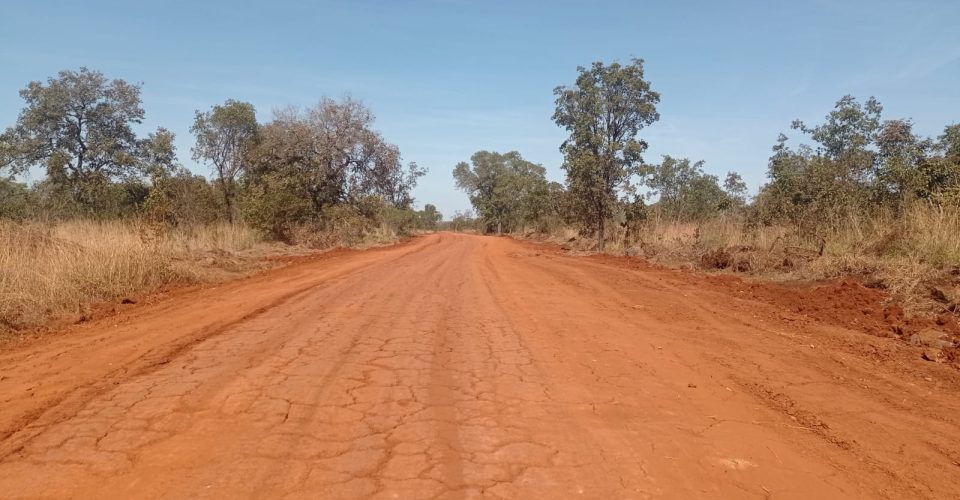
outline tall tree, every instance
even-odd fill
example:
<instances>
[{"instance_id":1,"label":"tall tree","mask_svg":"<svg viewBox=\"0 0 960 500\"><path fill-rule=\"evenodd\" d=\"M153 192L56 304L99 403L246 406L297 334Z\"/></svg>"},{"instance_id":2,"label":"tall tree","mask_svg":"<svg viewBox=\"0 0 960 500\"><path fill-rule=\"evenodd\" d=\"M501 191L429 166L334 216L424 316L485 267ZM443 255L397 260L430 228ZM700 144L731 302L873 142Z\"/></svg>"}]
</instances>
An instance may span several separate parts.
<instances>
[{"instance_id":1,"label":"tall tree","mask_svg":"<svg viewBox=\"0 0 960 500\"><path fill-rule=\"evenodd\" d=\"M140 86L119 79L109 80L100 72L81 67L78 71L65 70L45 83L34 81L19 92L27 104L19 115L15 126L7 129L0 137L0 169L5 168L14 173L41 165L46 168L50 182L69 193L75 202L90 209L95 209L103 189L113 179L135 173L138 162L138 142L132 128L133 124L140 124L144 117L140 95Z\"/></svg>"},{"instance_id":2,"label":"tall tree","mask_svg":"<svg viewBox=\"0 0 960 500\"><path fill-rule=\"evenodd\" d=\"M618 201L620 191L631 187L631 177L641 172L642 154L647 148L647 143L637 137L642 128L660 119L656 107L660 97L644 78L643 60L635 59L627 64L594 62L590 68L579 67L575 87L557 87L554 91L556 98L556 109L552 119L571 134L560 147L565 156L564 168L567 174L567 185L571 198L577 205L575 212L583 224L596 232L599 251L604 249L605 225Z\"/></svg>"},{"instance_id":3,"label":"tall tree","mask_svg":"<svg viewBox=\"0 0 960 500\"><path fill-rule=\"evenodd\" d=\"M881 120L882 106L876 98L870 97L863 105L850 95L846 95L836 102L834 108L826 117L826 122L811 128L799 120L795 120L792 127L810 135L818 144L817 152L827 159L841 164L841 170L847 182L863 182L873 165L876 152L871 148L881 128Z\"/></svg>"},{"instance_id":4,"label":"tall tree","mask_svg":"<svg viewBox=\"0 0 960 500\"><path fill-rule=\"evenodd\" d=\"M223 105L216 105L206 112L196 111L194 123L190 130L196 136L196 143L192 150L193 158L197 161L209 162L214 170L217 185L224 199L229 220L233 222L236 217L236 198L238 191L238 180L246 168L247 153L254 144L258 130L255 107L249 103L228 99Z\"/></svg>"}]
</instances>

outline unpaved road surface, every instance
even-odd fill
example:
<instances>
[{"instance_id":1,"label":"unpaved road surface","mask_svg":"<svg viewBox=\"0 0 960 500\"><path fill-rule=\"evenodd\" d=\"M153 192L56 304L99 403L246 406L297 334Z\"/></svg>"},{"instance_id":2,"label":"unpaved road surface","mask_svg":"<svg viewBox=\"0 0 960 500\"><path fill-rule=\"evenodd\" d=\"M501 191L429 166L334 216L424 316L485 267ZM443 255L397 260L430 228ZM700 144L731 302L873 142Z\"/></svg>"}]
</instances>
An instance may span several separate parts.
<instances>
[{"instance_id":1,"label":"unpaved road surface","mask_svg":"<svg viewBox=\"0 0 960 500\"><path fill-rule=\"evenodd\" d=\"M440 233L392 247L359 252L338 252L225 285L187 292L0 352L0 497L162 498L800 498L957 498L960 494L960 393L955 370L920 360L910 348L742 297L737 285L602 257L569 257L547 247L500 238Z\"/></svg>"}]
</instances>

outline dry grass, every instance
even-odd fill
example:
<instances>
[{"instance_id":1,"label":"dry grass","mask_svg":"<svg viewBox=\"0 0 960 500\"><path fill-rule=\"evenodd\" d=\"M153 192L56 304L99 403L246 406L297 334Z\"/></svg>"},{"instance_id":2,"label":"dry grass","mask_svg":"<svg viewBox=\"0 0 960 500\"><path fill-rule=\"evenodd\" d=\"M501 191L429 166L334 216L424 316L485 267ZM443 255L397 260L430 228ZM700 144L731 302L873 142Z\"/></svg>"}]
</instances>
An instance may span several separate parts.
<instances>
[{"instance_id":1,"label":"dry grass","mask_svg":"<svg viewBox=\"0 0 960 500\"><path fill-rule=\"evenodd\" d=\"M955 300L960 300L954 282L949 277L960 264L960 210L917 204L899 217L887 215L850 219L840 227L814 235L802 236L787 227L769 227L750 229L735 218L720 218L700 224L672 224L654 220L645 229L640 239L643 252L649 257L667 263L695 263L700 267L728 267L711 265L710 252L722 251L731 258L727 263L730 268L778 280L820 280L855 276L872 285L887 289L910 309L928 309L933 306L929 299L931 287L943 288Z\"/></svg>"},{"instance_id":2,"label":"dry grass","mask_svg":"<svg viewBox=\"0 0 960 500\"><path fill-rule=\"evenodd\" d=\"M220 225L164 231L131 222L99 222L79 221L52 225L35 223L22 224L0 221L0 330L18 330L39 326L52 317L89 314L90 303L116 300L126 296L150 291L171 283L196 283L211 277L210 270L227 266L237 267L237 261L225 257L251 248L260 240L254 232L241 226Z\"/></svg>"},{"instance_id":3,"label":"dry grass","mask_svg":"<svg viewBox=\"0 0 960 500\"><path fill-rule=\"evenodd\" d=\"M941 310L945 304L930 300L932 288L943 291L951 302L960 302L960 209L917 204L898 217L885 214L848 220L840 227L814 235L802 235L790 227L749 227L737 216L722 216L700 223L683 223L654 216L647 220L640 233L628 238L624 229L616 230L607 245L607 251L641 256L667 265L739 272L775 281L814 281L854 276L871 285L885 288L910 310ZM594 244L590 238L578 238L571 230L558 230L550 238L572 250L593 250Z\"/></svg>"},{"instance_id":4,"label":"dry grass","mask_svg":"<svg viewBox=\"0 0 960 500\"><path fill-rule=\"evenodd\" d=\"M295 229L295 246L263 241L256 231L244 225L218 224L171 229L132 221L77 221L58 223L17 223L0 220L0 333L35 328L54 318L82 319L90 315L92 303L110 302L151 292L169 284L186 284L226 280L262 265L258 257L281 254L303 254L336 247L368 247L394 243L400 238L390 224L338 219L325 225L305 225Z\"/></svg>"}]
</instances>

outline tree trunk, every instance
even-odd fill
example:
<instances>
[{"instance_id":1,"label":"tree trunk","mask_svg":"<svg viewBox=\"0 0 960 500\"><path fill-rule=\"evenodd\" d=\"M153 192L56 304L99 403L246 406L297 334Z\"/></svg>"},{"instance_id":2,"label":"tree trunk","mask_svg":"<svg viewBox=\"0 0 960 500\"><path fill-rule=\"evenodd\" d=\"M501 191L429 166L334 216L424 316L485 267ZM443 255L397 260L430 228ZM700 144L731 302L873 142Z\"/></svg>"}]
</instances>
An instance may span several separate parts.
<instances>
[{"instance_id":1,"label":"tree trunk","mask_svg":"<svg viewBox=\"0 0 960 500\"><path fill-rule=\"evenodd\" d=\"M598 223L598 245L597 247L599 252L604 252L604 244L605 240L604 236L605 226L605 222L604 217L600 217Z\"/></svg>"},{"instance_id":2,"label":"tree trunk","mask_svg":"<svg viewBox=\"0 0 960 500\"><path fill-rule=\"evenodd\" d=\"M502 222L498 220L497 229L497 236L501 236L502 234Z\"/></svg>"},{"instance_id":3,"label":"tree trunk","mask_svg":"<svg viewBox=\"0 0 960 500\"><path fill-rule=\"evenodd\" d=\"M231 225L235 223L235 219L234 196L233 189L225 179L222 182L224 198L227 212L228 220Z\"/></svg>"}]
</instances>

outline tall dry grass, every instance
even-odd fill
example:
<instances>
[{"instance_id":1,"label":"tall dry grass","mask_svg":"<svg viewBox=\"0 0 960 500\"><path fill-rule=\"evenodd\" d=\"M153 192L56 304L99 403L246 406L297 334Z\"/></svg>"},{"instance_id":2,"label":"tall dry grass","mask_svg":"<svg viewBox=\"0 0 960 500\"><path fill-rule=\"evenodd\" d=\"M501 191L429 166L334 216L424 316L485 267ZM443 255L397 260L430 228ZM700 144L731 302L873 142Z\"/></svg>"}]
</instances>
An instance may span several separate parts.
<instances>
[{"instance_id":1,"label":"tall dry grass","mask_svg":"<svg viewBox=\"0 0 960 500\"><path fill-rule=\"evenodd\" d=\"M722 216L699 223L685 223L654 217L647 221L634 241L619 240L620 248L639 248L638 253L659 262L710 267L704 256L716 255L717 250L725 252L734 267L766 278L816 280L858 276L887 289L909 307L920 308L929 304L928 297L931 286L944 287L942 276L960 266L960 209L927 204L915 204L897 216L887 213L851 218L834 227L812 234L801 234L793 228L783 226L751 227L735 216ZM960 301L960 289L953 292Z\"/></svg>"},{"instance_id":2,"label":"tall dry grass","mask_svg":"<svg viewBox=\"0 0 960 500\"><path fill-rule=\"evenodd\" d=\"M252 248L260 239L255 232L242 226L216 225L162 231L150 226L128 221L101 222L79 221L52 224L0 222L0 329L15 330L37 326L56 316L89 314L89 304L100 301L109 301L155 289L169 283L191 283L202 281L208 268L218 263L214 256L238 252Z\"/></svg>"},{"instance_id":3,"label":"tall dry grass","mask_svg":"<svg viewBox=\"0 0 960 500\"><path fill-rule=\"evenodd\" d=\"M622 227L614 226L606 246L608 252L639 256L668 265L707 270L731 270L774 281L812 281L856 277L873 286L884 288L910 311L940 310L944 307L942 295L938 302L932 299L933 289L944 293L949 301L960 305L960 208L918 202L899 214L879 213L850 218L831 228L825 228L814 234L801 232L790 226L752 226L736 214L722 214L701 222L685 222L660 216L655 212L633 233ZM548 234L529 232L526 237L546 238L574 251L595 251L595 241L568 227L556 227Z\"/></svg>"}]
</instances>

